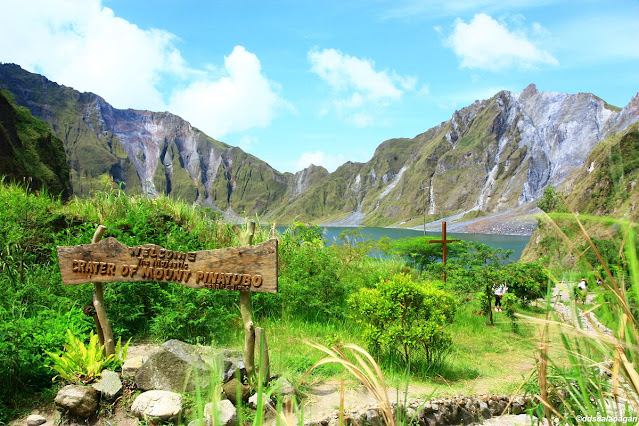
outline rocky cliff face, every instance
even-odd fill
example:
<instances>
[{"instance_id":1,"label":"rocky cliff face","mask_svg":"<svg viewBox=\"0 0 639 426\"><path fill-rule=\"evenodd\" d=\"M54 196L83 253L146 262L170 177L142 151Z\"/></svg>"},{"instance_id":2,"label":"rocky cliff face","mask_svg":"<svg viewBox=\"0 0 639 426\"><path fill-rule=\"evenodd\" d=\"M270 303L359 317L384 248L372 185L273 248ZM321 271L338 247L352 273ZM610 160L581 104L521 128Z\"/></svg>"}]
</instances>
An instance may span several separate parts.
<instances>
[{"instance_id":1,"label":"rocky cliff face","mask_svg":"<svg viewBox=\"0 0 639 426\"><path fill-rule=\"evenodd\" d=\"M446 217L449 222L513 210L537 199L547 185L559 185L573 169L582 165L593 148L606 137L622 131L639 119L639 98L622 109L613 107L591 94L582 93L574 95L538 91L533 84L520 93L500 92L490 99L476 102L454 113L451 119L413 138L393 139L381 143L368 163L346 163L331 174L321 167L312 166L295 174L282 174L255 157L208 137L177 116L167 113L115 109L98 96L90 93L81 93L25 71L16 65L0 64L0 83L14 94L17 104L29 107L34 115L50 123L56 134L63 139L75 194L82 196L97 187L100 176L108 176L123 184L128 192L153 195L163 193L215 208L230 214L257 215L282 223L298 220L339 225L400 226L421 226L425 223Z\"/></svg>"},{"instance_id":2,"label":"rocky cliff face","mask_svg":"<svg viewBox=\"0 0 639 426\"><path fill-rule=\"evenodd\" d=\"M0 83L14 94L17 103L29 108L35 116L47 121L63 140L68 162L71 168L71 178L74 194L83 196L100 187L100 176L110 176L129 192L156 195L160 193L178 197L187 202L195 202L232 214L263 214L285 196L289 179L258 159L236 148L210 138L179 117L169 113L115 109L102 98L92 93L81 93L50 81L39 75L28 73L16 65L0 64Z\"/></svg>"},{"instance_id":3,"label":"rocky cliff face","mask_svg":"<svg viewBox=\"0 0 639 426\"><path fill-rule=\"evenodd\" d=\"M356 188L357 208L345 210L334 224L394 225L414 226L443 217L452 221L512 210L540 198L546 185L559 185L573 169L582 165L593 148L607 137L623 130L639 119L639 105L636 99L623 109L612 107L590 93L573 95L538 91L533 84L520 93L501 92L489 100L479 101L453 114L451 119L412 139L392 139L380 145L372 159L343 184L342 199L354 197L352 188ZM299 209L298 203L293 203L287 208L293 212ZM335 215L326 219L335 220Z\"/></svg>"},{"instance_id":4,"label":"rocky cliff face","mask_svg":"<svg viewBox=\"0 0 639 426\"><path fill-rule=\"evenodd\" d=\"M592 150L583 164L570 172L568 176L557 188L558 203L550 212L554 224L543 223L534 232L522 258L528 260L544 258L548 263L555 266L573 264L587 245L581 229L574 218L569 219L553 216L555 212L574 212L579 214L580 220L598 248L613 254L614 259L608 261L610 266L616 265L619 260L619 245L613 251L604 244L618 244L629 241L628 232L623 223L636 223L639 219L639 122L635 122L625 130L606 139ZM558 234L559 229L571 236L571 241L578 249L571 249ZM631 103L639 100L638 96Z\"/></svg>"}]
</instances>

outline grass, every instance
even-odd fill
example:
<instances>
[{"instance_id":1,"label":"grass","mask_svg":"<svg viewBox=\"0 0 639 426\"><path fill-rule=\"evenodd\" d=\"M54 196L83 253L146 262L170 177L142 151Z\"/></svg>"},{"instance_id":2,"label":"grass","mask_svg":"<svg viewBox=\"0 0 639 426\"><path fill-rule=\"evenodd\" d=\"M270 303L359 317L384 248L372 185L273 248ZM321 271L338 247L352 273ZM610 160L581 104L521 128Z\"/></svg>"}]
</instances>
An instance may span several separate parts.
<instances>
[{"instance_id":1,"label":"grass","mask_svg":"<svg viewBox=\"0 0 639 426\"><path fill-rule=\"evenodd\" d=\"M518 388L535 364L533 353L537 346L537 325L522 324L518 333L512 333L510 320L498 316L495 327L488 326L486 318L476 313L477 307L470 302L460 309L453 324L449 327L454 343L452 351L444 364L436 369L424 364L413 366L413 372L410 376L411 393L417 396L446 396L464 394L493 393L510 393ZM347 343L365 347L356 325L349 321L338 323L322 323L308 322L291 319L283 320L264 319L256 322L267 331L272 371L281 374L294 384L304 377L301 387L304 392L310 392L312 385L324 380L341 380L347 378L343 369L334 364L324 365L314 370L312 374L305 375L312 365L321 359L322 353L304 343L310 341L329 348ZM390 386L399 389L405 388L407 379L405 366L399 356L379 363ZM538 309L528 308L524 312L531 315L542 316ZM238 335L234 340L240 349L242 337Z\"/></svg>"},{"instance_id":2,"label":"grass","mask_svg":"<svg viewBox=\"0 0 639 426\"><path fill-rule=\"evenodd\" d=\"M536 338L537 326L530 324L521 324L518 333L512 332L510 321L504 317L497 316L494 327L488 326L486 317L477 314L475 304L466 304L459 310L453 323L448 330L451 332L454 344L452 351L443 366L434 371L429 371L426 367L411 377L411 384L418 384L424 388L424 392L436 396L447 396L465 394L496 393L510 393L517 389L534 365L533 352L537 344ZM405 378L402 370L395 367L391 372L392 378L388 381L399 386ZM525 312L534 315L540 315L540 313L526 308Z\"/></svg>"},{"instance_id":3,"label":"grass","mask_svg":"<svg viewBox=\"0 0 639 426\"><path fill-rule=\"evenodd\" d=\"M572 217L581 233L580 237L587 241L589 250L594 252L599 265L604 271L604 284L597 289L599 300L607 302L591 308L613 329L610 334L581 320L574 324L560 324L560 339L567 362L560 366L556 361L556 357L548 351L547 346L542 344L539 353L540 359L535 385L539 404L535 410L538 418L557 419L560 423L583 424L599 424L602 417L604 424L610 418L630 418L629 422L636 422L639 411L639 373L636 366L639 356L639 324L635 316L636 308L635 301L639 293L639 255L637 251L636 222L589 216L579 216L573 213ZM589 222L598 227L605 223L616 228L622 239L618 258L626 277L620 280L612 272L594 243L586 226ZM580 261L579 274L598 271L584 256L580 259L579 252L573 252ZM570 305L573 311L586 307L572 298ZM559 238L566 241L568 236L558 227L554 226ZM547 328L552 322L549 317L544 323ZM575 269L569 274L564 274L574 279Z\"/></svg>"}]
</instances>

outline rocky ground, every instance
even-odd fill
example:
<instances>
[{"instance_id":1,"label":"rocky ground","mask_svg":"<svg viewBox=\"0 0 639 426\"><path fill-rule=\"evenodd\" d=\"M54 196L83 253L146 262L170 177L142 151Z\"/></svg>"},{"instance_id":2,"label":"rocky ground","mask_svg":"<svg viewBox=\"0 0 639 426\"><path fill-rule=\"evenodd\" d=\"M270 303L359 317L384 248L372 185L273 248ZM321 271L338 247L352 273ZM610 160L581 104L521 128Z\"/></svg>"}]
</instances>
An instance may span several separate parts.
<instances>
[{"instance_id":1,"label":"rocky ground","mask_svg":"<svg viewBox=\"0 0 639 426\"><path fill-rule=\"evenodd\" d=\"M306 422L320 422L335 415L341 403L346 412L352 412L360 410L364 407L371 407L376 405L376 400L367 390L353 380L346 380L343 384L340 380L335 379L326 381L311 383L304 401L303 411ZM82 425L101 426L137 426L140 421L130 413L130 408L134 398L134 391L130 382L120 397L111 405L104 406L97 417L84 421L74 421L61 416L52 403L34 408L29 414L42 416L45 422L42 426L78 426ZM430 399L436 389L434 387L411 384L406 389L388 388L388 394L391 401L410 401ZM155 345L138 345L129 347L128 359L147 357L159 348ZM489 392L495 382L490 378L478 378L470 385L476 394L481 394ZM528 420L524 420L524 416L504 416L501 420L493 419L493 425L507 425L530 424ZM531 363L526 362L525 364L512 366L512 372L519 377L525 375L532 367ZM10 423L11 426L36 426L30 423L27 416ZM285 424L298 424L296 415L290 414L279 420L285 420ZM267 419L266 424L273 425L277 423L275 416L271 415ZM340 390L344 387L343 398Z\"/></svg>"},{"instance_id":2,"label":"rocky ground","mask_svg":"<svg viewBox=\"0 0 639 426\"><path fill-rule=\"evenodd\" d=\"M504 235L532 235L537 225L536 215L542 212L535 206L529 205L516 209L463 221L459 215L449 217L426 224L426 229L429 231L439 232L441 229L441 221L447 221L447 232L466 233L497 234ZM413 229L423 229L423 227L417 227Z\"/></svg>"}]
</instances>

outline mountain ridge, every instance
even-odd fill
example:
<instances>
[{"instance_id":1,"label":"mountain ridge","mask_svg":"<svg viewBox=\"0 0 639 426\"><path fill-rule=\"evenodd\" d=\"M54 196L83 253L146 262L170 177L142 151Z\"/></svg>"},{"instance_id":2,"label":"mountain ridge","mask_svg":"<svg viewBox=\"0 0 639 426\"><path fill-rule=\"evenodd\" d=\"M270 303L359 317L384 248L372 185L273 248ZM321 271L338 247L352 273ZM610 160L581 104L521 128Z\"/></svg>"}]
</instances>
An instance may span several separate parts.
<instances>
[{"instance_id":1,"label":"mountain ridge","mask_svg":"<svg viewBox=\"0 0 639 426\"><path fill-rule=\"evenodd\" d=\"M614 107L590 93L570 94L538 91L535 85L530 85L520 93L501 91L490 99L478 101L455 112L450 119L412 138L395 138L380 143L371 159L364 163L347 162L331 173L319 166L311 166L294 174L281 173L256 157L207 136L181 118L170 113L115 109L96 94L81 93L25 71L16 65L2 64L0 68L0 83L13 93L18 104L29 107L35 116L48 121L64 141L72 176L73 192L81 196L95 189L99 176L107 175L123 185L128 192L152 195L164 193L219 210L231 217L256 215L280 223L299 221L330 224L419 227L446 218L469 219L524 208L539 198L546 186L560 184L570 172L583 163L591 150L608 136L618 133L639 119L639 102L636 97L624 108Z\"/></svg>"}]
</instances>

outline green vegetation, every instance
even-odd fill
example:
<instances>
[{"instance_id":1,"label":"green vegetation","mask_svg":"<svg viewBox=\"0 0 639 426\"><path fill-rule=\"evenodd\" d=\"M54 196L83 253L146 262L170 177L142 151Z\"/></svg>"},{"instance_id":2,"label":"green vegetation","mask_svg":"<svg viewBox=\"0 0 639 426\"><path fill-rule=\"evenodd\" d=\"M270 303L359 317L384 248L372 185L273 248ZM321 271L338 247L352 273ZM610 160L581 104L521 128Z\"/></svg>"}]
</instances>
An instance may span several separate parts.
<instances>
[{"instance_id":1,"label":"green vegetation","mask_svg":"<svg viewBox=\"0 0 639 426\"><path fill-rule=\"evenodd\" d=\"M104 369L115 370L122 366L123 361L126 357L129 341L123 348L121 345L121 339L119 339L114 353L106 356L104 352L104 346L99 344L98 335L91 333L89 337L89 343L85 346L83 342L79 339L69 330L67 330L67 340L62 353L58 354L48 352L47 354L53 362L51 368L57 372L59 377L67 382L74 384L86 384L95 381L100 375Z\"/></svg>"},{"instance_id":2,"label":"green vegetation","mask_svg":"<svg viewBox=\"0 0 639 426\"><path fill-rule=\"evenodd\" d=\"M556 190L556 187L552 186L547 186L544 190L542 197L538 200L537 205L540 209L547 213L560 211L567 212L567 207L563 203L564 195Z\"/></svg>"},{"instance_id":3,"label":"green vegetation","mask_svg":"<svg viewBox=\"0 0 639 426\"><path fill-rule=\"evenodd\" d=\"M399 274L378 283L374 289L363 288L351 296L349 303L354 320L363 326L363 337L372 352L383 357L384 353L391 353L397 351L403 356L404 363L410 366L413 352L423 352L423 358L428 365L433 366L441 365L448 354L452 343L451 337L444 329L446 325L452 323L456 307L456 303L452 295L427 284L415 283L409 275Z\"/></svg>"},{"instance_id":4,"label":"green vegetation","mask_svg":"<svg viewBox=\"0 0 639 426\"><path fill-rule=\"evenodd\" d=\"M254 318L269 331L272 367L294 381L302 377L321 355L303 343L308 339L331 346L353 342L375 352L374 342L368 341L364 324L358 324L357 306L357 295L376 291L388 310L379 313L393 318L413 316L411 328L406 322L388 337L396 342L380 348L381 364L391 380L404 380L406 361L410 360L414 380L429 382L434 387L443 376L448 384L447 389L463 388L465 381L484 377L490 372L475 368L476 362L465 357L474 352L463 345L468 341L483 348L481 340L509 342L501 347L517 348L522 359L526 345L515 344L508 323L489 331L477 313L477 301L464 301L453 317L456 300L465 300L466 296L436 280L427 285L420 273L398 257L375 258L367 256L372 252L390 252L389 241L369 241L355 231L344 233L336 244L326 246L319 227L298 222L279 235L279 294L253 294ZM56 247L88 243L98 224L107 226L105 237L111 236L128 245L151 243L176 251L212 249L240 244L230 224L222 223L218 214L209 209L199 209L165 197L152 199L128 196L109 179L101 181L102 190L86 200L74 199L66 203L18 185L6 183L0 184L0 222L4 224L0 231L0 379L9 384L0 392L2 420L13 416L38 390L49 388L55 372L48 367L47 353L59 353L68 339L67 329L80 341L89 342L93 321L81 311L91 300L91 285L64 286L60 284ZM175 338L189 342L240 347L244 337L237 305L238 294L228 291L203 291L169 283L109 283L105 288L105 304L116 338L151 341ZM315 370L310 377L328 377L341 374L338 366L324 366ZM466 338L469 319L490 334L475 333L477 340ZM269 238L268 228L258 227L254 242L258 243ZM414 303L403 310L398 310L400 298L413 298ZM407 352L398 339L410 337L413 341L406 344Z\"/></svg>"},{"instance_id":5,"label":"green vegetation","mask_svg":"<svg viewBox=\"0 0 639 426\"><path fill-rule=\"evenodd\" d=\"M572 298L568 304L574 320L560 325L560 336L565 358L560 361L548 352L549 341L548 330L557 324L550 315L541 336L539 360L535 375L528 384L528 390L540 396L540 402L532 410L538 418L555 418L562 424L598 424L610 422L618 424L635 423L639 410L639 375L637 371L637 362L639 358L639 324L637 320L637 301L639 297L639 260L637 226L635 222L590 216L574 215L571 220L580 228L581 238L588 241L588 250L594 253L592 257L578 256L575 264L568 268L554 270L561 278L574 277L575 272L591 278L588 294L577 296L567 288L565 293ZM589 229L601 230L602 226L614 228L625 236L619 247L614 264L607 263L606 244L597 245L590 234ZM555 236L565 242L568 238L561 228L571 219L566 214L551 214L550 219L561 222L562 226L554 227ZM601 326L584 312L596 312L596 318L606 324ZM568 246L573 254L585 252L575 244ZM594 277L601 279L601 285L593 285Z\"/></svg>"},{"instance_id":6,"label":"green vegetation","mask_svg":"<svg viewBox=\"0 0 639 426\"><path fill-rule=\"evenodd\" d=\"M66 158L62 141L56 137L46 123L33 117L27 108L17 107L14 103L10 94L4 90L0 89L0 151L3 157L0 163L0 176L4 176L11 181L18 182L27 181L34 190L44 189L53 194L68 197L70 193L69 169L66 163Z\"/></svg>"}]
</instances>

